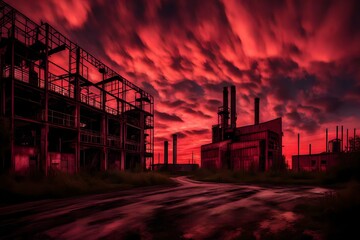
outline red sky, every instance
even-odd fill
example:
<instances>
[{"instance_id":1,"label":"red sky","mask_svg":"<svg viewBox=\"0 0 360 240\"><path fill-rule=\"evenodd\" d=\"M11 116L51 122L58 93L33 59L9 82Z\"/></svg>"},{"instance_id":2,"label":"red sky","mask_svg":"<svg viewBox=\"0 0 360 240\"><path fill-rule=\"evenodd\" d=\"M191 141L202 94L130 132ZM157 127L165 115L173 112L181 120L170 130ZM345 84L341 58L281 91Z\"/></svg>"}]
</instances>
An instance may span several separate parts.
<instances>
[{"instance_id":1,"label":"red sky","mask_svg":"<svg viewBox=\"0 0 360 240\"><path fill-rule=\"evenodd\" d=\"M94 0L44 0L40 1L12 0L10 4L37 22L46 21L84 48L102 60L127 79L151 93L155 98L155 163L159 152L162 156L164 139L171 140L171 133L178 133L178 162L188 162L193 150L196 162L200 162L200 145L211 142L211 126L217 123L217 107L222 105L222 86L237 85L238 126L253 124L253 97L261 97L261 122L278 117L283 117L284 145L283 151L289 161L292 154L297 154L297 132L301 134L301 153L308 153L308 144L312 143L313 153L325 150L325 128L329 128L330 139L334 137L335 125L344 125L353 135L353 127L360 128L360 1L273 1L197 0L159 1L138 0L118 1ZM170 141L170 163L172 145Z\"/></svg>"}]
</instances>

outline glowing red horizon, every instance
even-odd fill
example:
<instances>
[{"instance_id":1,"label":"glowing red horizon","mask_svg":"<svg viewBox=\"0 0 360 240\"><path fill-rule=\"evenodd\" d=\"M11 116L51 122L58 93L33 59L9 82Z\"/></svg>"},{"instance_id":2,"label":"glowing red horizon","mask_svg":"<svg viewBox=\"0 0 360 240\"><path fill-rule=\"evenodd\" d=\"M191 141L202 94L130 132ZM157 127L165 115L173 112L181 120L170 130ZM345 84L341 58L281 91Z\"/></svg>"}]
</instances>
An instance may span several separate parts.
<instances>
[{"instance_id":1,"label":"glowing red horizon","mask_svg":"<svg viewBox=\"0 0 360 240\"><path fill-rule=\"evenodd\" d=\"M325 128L329 128L329 139L335 138L335 125L344 126L344 139L347 127L352 138L354 128L359 128L360 112L360 28L359 1L237 1L233 0L189 1L147 1L143 0L110 2L102 0L79 1L75 0L63 1L52 0L36 1L14 0L6 1L34 20L48 22L131 81L152 94L155 98L155 163L158 163L158 152L163 163L163 140L169 140L169 162L172 162L172 151L171 134L178 133L178 163L189 163L194 152L195 162L200 163L200 145L211 142L211 126L217 123L217 108L222 105L222 86L237 85L237 126L253 124L253 97L261 97L261 110L260 121L266 121L279 117L283 117L283 153L289 162L292 155L297 154L297 133L301 133L301 153L307 153L310 142L314 153L325 151Z\"/></svg>"}]
</instances>

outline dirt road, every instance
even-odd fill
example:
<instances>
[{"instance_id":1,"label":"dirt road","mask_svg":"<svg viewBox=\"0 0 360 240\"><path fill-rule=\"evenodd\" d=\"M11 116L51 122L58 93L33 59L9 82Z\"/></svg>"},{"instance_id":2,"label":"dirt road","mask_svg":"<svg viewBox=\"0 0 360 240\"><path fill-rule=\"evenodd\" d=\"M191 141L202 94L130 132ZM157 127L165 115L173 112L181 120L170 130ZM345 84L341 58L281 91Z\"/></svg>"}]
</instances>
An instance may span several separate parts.
<instances>
[{"instance_id":1,"label":"dirt road","mask_svg":"<svg viewBox=\"0 0 360 240\"><path fill-rule=\"evenodd\" d=\"M276 231L290 226L299 217L291 211L295 205L300 199L317 197L323 195L328 189L309 187L266 187L228 184L204 183L191 180L185 177L174 178L179 185L175 187L154 187L115 192L68 199L46 200L8 206L0 208L0 239L7 239L114 239L231 239L238 236L246 229L256 232L265 231Z\"/></svg>"}]
</instances>

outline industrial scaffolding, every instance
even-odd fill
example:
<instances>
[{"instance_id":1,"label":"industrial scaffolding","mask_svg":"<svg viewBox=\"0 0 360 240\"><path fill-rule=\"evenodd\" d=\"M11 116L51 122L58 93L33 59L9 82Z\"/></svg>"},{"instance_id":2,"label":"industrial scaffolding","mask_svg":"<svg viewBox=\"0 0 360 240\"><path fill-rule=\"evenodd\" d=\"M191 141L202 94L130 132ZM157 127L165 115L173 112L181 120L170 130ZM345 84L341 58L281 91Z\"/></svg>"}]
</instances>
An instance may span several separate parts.
<instances>
[{"instance_id":1,"label":"industrial scaffolding","mask_svg":"<svg viewBox=\"0 0 360 240\"><path fill-rule=\"evenodd\" d=\"M0 133L5 140L1 150L2 168L17 171L37 169L44 171L46 175L50 169L58 169L69 172L77 172L81 169L91 169L104 170L112 168L123 170L137 168L145 169L153 167L154 145L154 99L151 95L122 77L99 60L46 23L37 24L4 2L0 0L0 97L0 123L5 129Z\"/></svg>"}]
</instances>

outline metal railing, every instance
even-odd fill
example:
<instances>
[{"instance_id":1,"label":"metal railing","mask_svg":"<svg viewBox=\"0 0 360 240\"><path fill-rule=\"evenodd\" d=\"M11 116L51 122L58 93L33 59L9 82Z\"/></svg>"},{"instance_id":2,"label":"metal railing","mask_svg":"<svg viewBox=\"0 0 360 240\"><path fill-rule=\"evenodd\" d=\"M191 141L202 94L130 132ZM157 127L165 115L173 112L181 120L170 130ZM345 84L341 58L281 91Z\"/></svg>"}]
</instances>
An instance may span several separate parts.
<instances>
[{"instance_id":1,"label":"metal railing","mask_svg":"<svg viewBox=\"0 0 360 240\"><path fill-rule=\"evenodd\" d=\"M88 95L81 93L80 96L80 101L96 108L101 109L102 109L102 105L101 101L97 100L93 97L91 97Z\"/></svg>"},{"instance_id":2,"label":"metal railing","mask_svg":"<svg viewBox=\"0 0 360 240\"><path fill-rule=\"evenodd\" d=\"M95 131L85 129L81 129L80 134L80 141L84 143L88 143L101 144L103 143L103 139L100 133Z\"/></svg>"},{"instance_id":3,"label":"metal railing","mask_svg":"<svg viewBox=\"0 0 360 240\"><path fill-rule=\"evenodd\" d=\"M129 151L133 151L137 152L140 151L140 146L139 144L129 143L127 142L125 145L125 149Z\"/></svg>"},{"instance_id":4,"label":"metal railing","mask_svg":"<svg viewBox=\"0 0 360 240\"><path fill-rule=\"evenodd\" d=\"M113 147L120 147L121 145L120 136L118 136L108 135L107 140L107 145Z\"/></svg>"},{"instance_id":5,"label":"metal railing","mask_svg":"<svg viewBox=\"0 0 360 240\"><path fill-rule=\"evenodd\" d=\"M15 79L22 82L27 83L36 87L43 88L45 87L45 80L41 77L37 76L36 78L31 78L29 73L30 72L18 66L14 66L14 79ZM55 92L61 95L72 98L74 97L74 91L70 86L68 82L65 83L69 86L68 87L62 86L58 84L56 84L50 81L63 81L63 79L59 78L55 75L50 73L49 76L49 82L48 87L49 91ZM4 77L10 77L11 75L11 71L10 66L7 66L4 70Z\"/></svg>"},{"instance_id":6,"label":"metal railing","mask_svg":"<svg viewBox=\"0 0 360 240\"><path fill-rule=\"evenodd\" d=\"M73 115L60 112L48 109L48 122L55 124L56 124L69 127L75 127L75 118Z\"/></svg>"}]
</instances>

